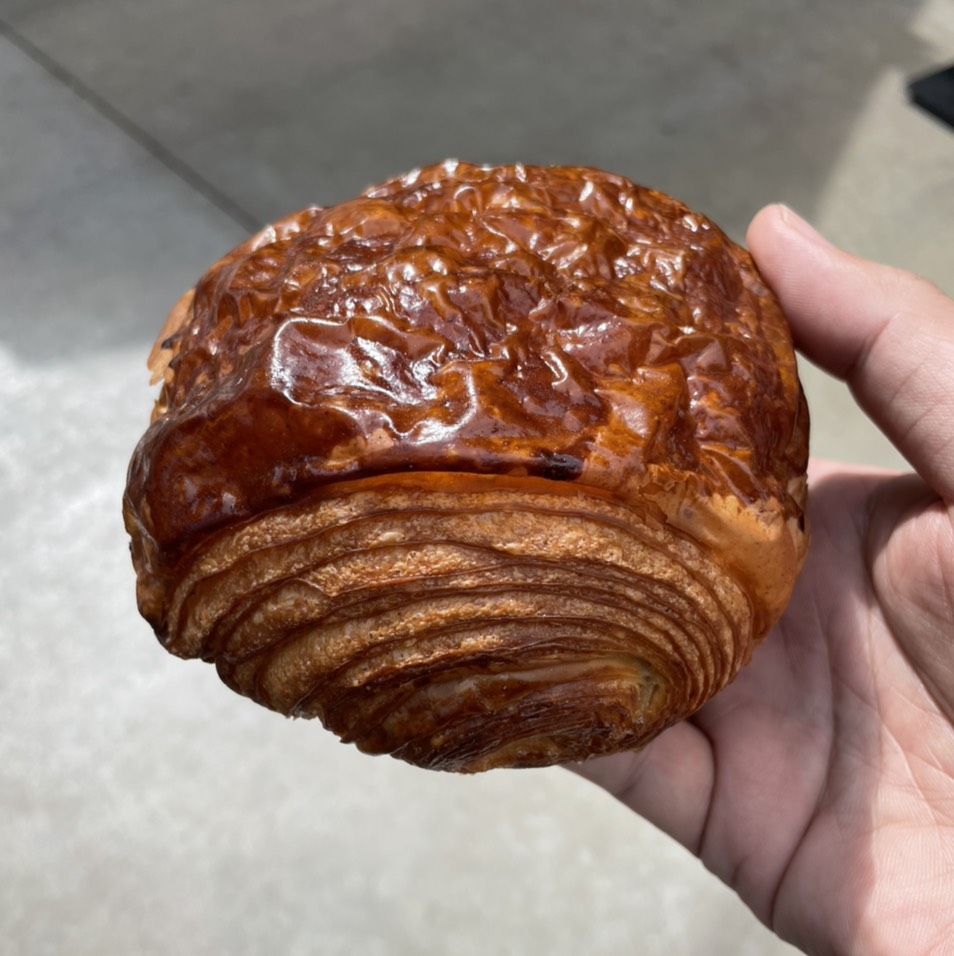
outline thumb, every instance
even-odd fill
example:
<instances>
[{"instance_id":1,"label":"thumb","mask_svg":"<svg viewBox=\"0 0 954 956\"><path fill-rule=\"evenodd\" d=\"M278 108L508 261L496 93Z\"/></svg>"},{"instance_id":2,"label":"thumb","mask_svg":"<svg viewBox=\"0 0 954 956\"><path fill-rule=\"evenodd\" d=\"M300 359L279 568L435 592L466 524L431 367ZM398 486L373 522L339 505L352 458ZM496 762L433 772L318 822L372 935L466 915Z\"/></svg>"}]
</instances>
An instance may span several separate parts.
<instances>
[{"instance_id":1,"label":"thumb","mask_svg":"<svg viewBox=\"0 0 954 956\"><path fill-rule=\"evenodd\" d=\"M792 211L776 204L760 211L752 221L747 237L750 250L765 280L774 289L791 324L796 346L812 361L847 382L861 406L894 443L925 481L947 501L954 501L954 302L928 281L901 270L860 259L834 247Z\"/></svg>"}]
</instances>

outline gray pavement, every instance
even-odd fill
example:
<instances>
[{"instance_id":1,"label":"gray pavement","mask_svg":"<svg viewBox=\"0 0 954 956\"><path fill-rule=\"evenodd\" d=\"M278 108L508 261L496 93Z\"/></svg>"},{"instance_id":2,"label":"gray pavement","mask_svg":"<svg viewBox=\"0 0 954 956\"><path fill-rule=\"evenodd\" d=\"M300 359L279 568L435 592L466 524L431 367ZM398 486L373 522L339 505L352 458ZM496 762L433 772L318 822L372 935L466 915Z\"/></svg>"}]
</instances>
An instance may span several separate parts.
<instances>
[{"instance_id":1,"label":"gray pavement","mask_svg":"<svg viewBox=\"0 0 954 956\"><path fill-rule=\"evenodd\" d=\"M138 616L119 506L129 454L147 422L151 400L144 358L168 308L201 271L257 223L313 202L332 203L393 172L449 156L480 162L577 162L602 166L678 195L741 239L750 216L766 201L785 200L854 252L915 269L954 293L954 134L905 102L904 79L954 59L954 6L944 0L779 0L770 10L753 0L720 3L408 0L235 0L227 4L186 0L0 0L0 600L0 938L4 952L28 954L358 954L714 954L791 953L687 853L592 787L563 771L496 772L472 779L430 774L344 748L316 725L285 721L229 693L208 666L168 658ZM815 454L903 468L903 462L854 407L846 388L806 365Z\"/></svg>"}]
</instances>

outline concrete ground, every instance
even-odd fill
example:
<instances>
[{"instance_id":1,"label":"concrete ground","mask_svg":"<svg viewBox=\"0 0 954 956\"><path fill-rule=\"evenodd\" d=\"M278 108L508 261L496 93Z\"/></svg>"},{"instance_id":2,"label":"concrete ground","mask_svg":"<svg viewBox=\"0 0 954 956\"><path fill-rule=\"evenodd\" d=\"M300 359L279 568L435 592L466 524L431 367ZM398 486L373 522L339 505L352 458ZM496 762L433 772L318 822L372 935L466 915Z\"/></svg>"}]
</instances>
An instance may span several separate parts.
<instances>
[{"instance_id":1,"label":"concrete ground","mask_svg":"<svg viewBox=\"0 0 954 956\"><path fill-rule=\"evenodd\" d=\"M599 165L673 193L714 218L738 239L760 204L784 199L842 244L861 254L913 268L954 293L954 133L906 103L904 80L954 59L954 8L945 0L802 0L707 2L380 0L152 0L0 0L0 704L0 935L5 953L110 956L114 954L408 954L781 954L789 951L688 854L591 786L558 769L459 779L360 756L311 724L289 723L229 693L208 666L168 658L138 616L119 507L127 459L148 418L151 397L143 360L169 306L203 269L256 224L310 203L331 203L397 171L441 158ZM837 383L806 366L816 454L904 466Z\"/></svg>"}]
</instances>

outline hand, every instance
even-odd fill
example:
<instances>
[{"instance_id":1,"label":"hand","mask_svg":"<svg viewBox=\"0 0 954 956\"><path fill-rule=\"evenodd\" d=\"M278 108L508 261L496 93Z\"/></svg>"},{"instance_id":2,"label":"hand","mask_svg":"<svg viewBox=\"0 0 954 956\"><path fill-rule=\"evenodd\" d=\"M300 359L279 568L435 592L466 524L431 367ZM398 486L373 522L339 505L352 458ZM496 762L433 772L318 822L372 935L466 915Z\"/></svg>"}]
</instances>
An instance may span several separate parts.
<instances>
[{"instance_id":1,"label":"hand","mask_svg":"<svg viewBox=\"0 0 954 956\"><path fill-rule=\"evenodd\" d=\"M690 719L665 732L641 752L596 759L578 769L692 850L778 934L809 953L920 954L954 953L954 303L924 279L855 258L834 248L786 208L769 206L755 217L747 237L753 256L790 318L797 346L811 360L847 381L861 406L902 451L917 473L904 475L817 460L810 464L811 549L788 610L734 683Z\"/></svg>"}]
</instances>

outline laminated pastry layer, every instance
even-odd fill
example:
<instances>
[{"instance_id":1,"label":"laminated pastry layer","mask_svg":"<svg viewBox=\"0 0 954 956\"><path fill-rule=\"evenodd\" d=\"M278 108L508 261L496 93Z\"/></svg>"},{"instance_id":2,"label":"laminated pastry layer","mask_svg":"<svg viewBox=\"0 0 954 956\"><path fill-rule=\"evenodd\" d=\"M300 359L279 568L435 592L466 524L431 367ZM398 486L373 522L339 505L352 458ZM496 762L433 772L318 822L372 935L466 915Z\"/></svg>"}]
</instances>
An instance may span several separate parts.
<instances>
[{"instance_id":1,"label":"laminated pastry layer","mask_svg":"<svg viewBox=\"0 0 954 956\"><path fill-rule=\"evenodd\" d=\"M367 479L327 487L311 498L214 534L192 559L172 595L170 651L213 661L227 685L268 707L291 716L316 717L340 737L371 753L387 753L431 769L474 771L499 766L536 766L639 747L660 730L691 713L733 677L750 655L754 607L743 581L712 551L673 529L652 502L634 510L599 492L541 480L446 475Z\"/></svg>"}]
</instances>

